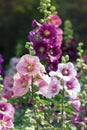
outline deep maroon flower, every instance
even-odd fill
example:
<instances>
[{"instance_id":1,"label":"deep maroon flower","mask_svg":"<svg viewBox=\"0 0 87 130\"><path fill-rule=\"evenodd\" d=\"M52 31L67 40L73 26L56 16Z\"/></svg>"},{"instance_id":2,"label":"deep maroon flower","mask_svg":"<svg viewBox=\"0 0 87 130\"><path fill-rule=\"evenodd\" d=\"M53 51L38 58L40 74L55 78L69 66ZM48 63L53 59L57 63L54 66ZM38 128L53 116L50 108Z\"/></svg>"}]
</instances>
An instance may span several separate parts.
<instances>
[{"instance_id":1,"label":"deep maroon flower","mask_svg":"<svg viewBox=\"0 0 87 130\"><path fill-rule=\"evenodd\" d=\"M51 42L55 41L57 33L56 28L53 24L49 24L45 23L39 28L40 37L41 35L42 39L45 39L49 41L50 42Z\"/></svg>"},{"instance_id":2,"label":"deep maroon flower","mask_svg":"<svg viewBox=\"0 0 87 130\"><path fill-rule=\"evenodd\" d=\"M3 118L3 114L1 112L0 114L0 120L4 119Z\"/></svg>"},{"instance_id":3,"label":"deep maroon flower","mask_svg":"<svg viewBox=\"0 0 87 130\"><path fill-rule=\"evenodd\" d=\"M59 46L52 46L49 48L48 55L49 59L50 57L50 61L54 62L52 61L57 60L60 58L62 52Z\"/></svg>"},{"instance_id":4,"label":"deep maroon flower","mask_svg":"<svg viewBox=\"0 0 87 130\"><path fill-rule=\"evenodd\" d=\"M76 61L77 57L78 57L77 54L77 41L73 38L74 39L70 39L66 42L63 42L61 49L62 48L63 55L64 55L68 54L69 56L69 61L71 62Z\"/></svg>"},{"instance_id":5,"label":"deep maroon flower","mask_svg":"<svg viewBox=\"0 0 87 130\"><path fill-rule=\"evenodd\" d=\"M33 45L34 49L36 52L36 54L41 60L46 58L49 47L49 45L47 43L43 42L37 42L39 43L34 43Z\"/></svg>"},{"instance_id":6,"label":"deep maroon flower","mask_svg":"<svg viewBox=\"0 0 87 130\"><path fill-rule=\"evenodd\" d=\"M52 71L56 71L58 69L58 65L59 61L58 60L54 60L53 62L49 60L47 66L47 70L48 72Z\"/></svg>"}]
</instances>

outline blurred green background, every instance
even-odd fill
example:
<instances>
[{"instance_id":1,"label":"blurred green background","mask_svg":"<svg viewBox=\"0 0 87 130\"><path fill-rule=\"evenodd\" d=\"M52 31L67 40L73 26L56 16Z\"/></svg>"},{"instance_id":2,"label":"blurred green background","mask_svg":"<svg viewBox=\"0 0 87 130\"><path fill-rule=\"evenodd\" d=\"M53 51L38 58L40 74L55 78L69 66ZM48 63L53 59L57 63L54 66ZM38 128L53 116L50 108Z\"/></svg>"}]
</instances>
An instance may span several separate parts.
<instances>
[{"instance_id":1,"label":"blurred green background","mask_svg":"<svg viewBox=\"0 0 87 130\"><path fill-rule=\"evenodd\" d=\"M37 8L38 8L40 0L0 0L0 53L3 54L4 60L5 58L5 63L7 64L10 58L14 56L19 56L24 55L22 54L26 52L25 46L24 48L25 43L28 39L27 38L29 30L33 29L32 28L31 24L33 19L37 19L38 20L41 18L43 18L43 16L39 11ZM72 23L75 36L78 40L78 42L80 41L84 42L86 48L87 36L87 0L52 0L52 4L55 5L60 16L64 23L65 20L70 19ZM61 25L62 29L63 29L63 24Z\"/></svg>"}]
</instances>

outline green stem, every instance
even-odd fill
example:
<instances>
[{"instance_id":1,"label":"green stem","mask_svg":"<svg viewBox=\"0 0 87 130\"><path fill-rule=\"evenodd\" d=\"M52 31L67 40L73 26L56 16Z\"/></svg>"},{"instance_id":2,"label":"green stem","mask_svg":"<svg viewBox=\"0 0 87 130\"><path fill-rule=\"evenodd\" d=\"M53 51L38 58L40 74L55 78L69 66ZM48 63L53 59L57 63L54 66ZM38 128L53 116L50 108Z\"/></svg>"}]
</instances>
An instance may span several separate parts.
<instances>
[{"instance_id":1,"label":"green stem","mask_svg":"<svg viewBox=\"0 0 87 130\"><path fill-rule=\"evenodd\" d=\"M64 88L63 86L62 97L62 130L64 130L64 126L63 128L64 124Z\"/></svg>"},{"instance_id":2,"label":"green stem","mask_svg":"<svg viewBox=\"0 0 87 130\"><path fill-rule=\"evenodd\" d=\"M31 84L32 88L32 94L33 106L33 110L36 122L36 130L39 130L39 125L38 120L36 116L36 110L35 103L36 105L35 101L34 96L35 98L34 92L34 88L33 81L34 83L33 78L32 76L32 86Z\"/></svg>"}]
</instances>

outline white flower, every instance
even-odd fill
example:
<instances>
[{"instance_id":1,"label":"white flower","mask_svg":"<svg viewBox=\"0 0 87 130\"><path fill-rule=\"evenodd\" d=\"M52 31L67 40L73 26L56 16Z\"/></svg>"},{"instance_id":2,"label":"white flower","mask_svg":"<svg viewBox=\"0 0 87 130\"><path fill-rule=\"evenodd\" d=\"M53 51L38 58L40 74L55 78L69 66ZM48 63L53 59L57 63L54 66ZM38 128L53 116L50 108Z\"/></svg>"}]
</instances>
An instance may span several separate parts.
<instances>
[{"instance_id":1,"label":"white flower","mask_svg":"<svg viewBox=\"0 0 87 130\"><path fill-rule=\"evenodd\" d=\"M55 73L54 71L50 72L51 77L52 76L56 76L64 80L65 81L69 81L69 80L77 75L77 73L75 69L73 64L70 62L66 63L67 64L62 63L58 64L58 69Z\"/></svg>"},{"instance_id":2,"label":"white flower","mask_svg":"<svg viewBox=\"0 0 87 130\"><path fill-rule=\"evenodd\" d=\"M60 90L61 86L60 83L56 77L51 77L51 81L48 87L48 89L46 95L47 98L51 98L58 94Z\"/></svg>"},{"instance_id":3,"label":"white flower","mask_svg":"<svg viewBox=\"0 0 87 130\"><path fill-rule=\"evenodd\" d=\"M78 92L80 92L81 88L80 84L77 79L78 78L74 78L70 79L69 81L67 81L64 83L65 95L70 97L71 98L76 98L78 96Z\"/></svg>"}]
</instances>

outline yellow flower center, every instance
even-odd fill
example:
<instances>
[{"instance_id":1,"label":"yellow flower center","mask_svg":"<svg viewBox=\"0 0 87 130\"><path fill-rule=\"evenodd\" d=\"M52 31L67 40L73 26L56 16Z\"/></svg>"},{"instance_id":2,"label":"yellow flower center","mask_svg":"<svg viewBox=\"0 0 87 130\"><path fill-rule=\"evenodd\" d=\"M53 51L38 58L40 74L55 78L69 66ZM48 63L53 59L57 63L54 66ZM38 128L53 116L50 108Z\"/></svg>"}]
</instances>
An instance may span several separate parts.
<instances>
[{"instance_id":1,"label":"yellow flower center","mask_svg":"<svg viewBox=\"0 0 87 130\"><path fill-rule=\"evenodd\" d=\"M54 20L51 21L52 24L56 24L56 21Z\"/></svg>"},{"instance_id":2,"label":"yellow flower center","mask_svg":"<svg viewBox=\"0 0 87 130\"><path fill-rule=\"evenodd\" d=\"M42 55L45 51L45 48L44 47L40 47L39 50Z\"/></svg>"},{"instance_id":3,"label":"yellow flower center","mask_svg":"<svg viewBox=\"0 0 87 130\"><path fill-rule=\"evenodd\" d=\"M53 55L53 51L51 50L48 52L52 55Z\"/></svg>"},{"instance_id":4,"label":"yellow flower center","mask_svg":"<svg viewBox=\"0 0 87 130\"><path fill-rule=\"evenodd\" d=\"M5 111L6 108L3 106L1 106L0 109L1 111Z\"/></svg>"},{"instance_id":5,"label":"yellow flower center","mask_svg":"<svg viewBox=\"0 0 87 130\"><path fill-rule=\"evenodd\" d=\"M24 81L22 84L23 87L26 87L27 85L27 81Z\"/></svg>"},{"instance_id":6,"label":"yellow flower center","mask_svg":"<svg viewBox=\"0 0 87 130\"><path fill-rule=\"evenodd\" d=\"M68 70L64 69L66 70L61 71L63 72L63 75L68 75L69 74Z\"/></svg>"},{"instance_id":7,"label":"yellow flower center","mask_svg":"<svg viewBox=\"0 0 87 130\"><path fill-rule=\"evenodd\" d=\"M33 66L32 65L28 65L28 70L31 71L33 70Z\"/></svg>"},{"instance_id":8,"label":"yellow flower center","mask_svg":"<svg viewBox=\"0 0 87 130\"><path fill-rule=\"evenodd\" d=\"M44 34L45 36L49 36L50 35L50 31L46 30L45 29Z\"/></svg>"}]
</instances>

